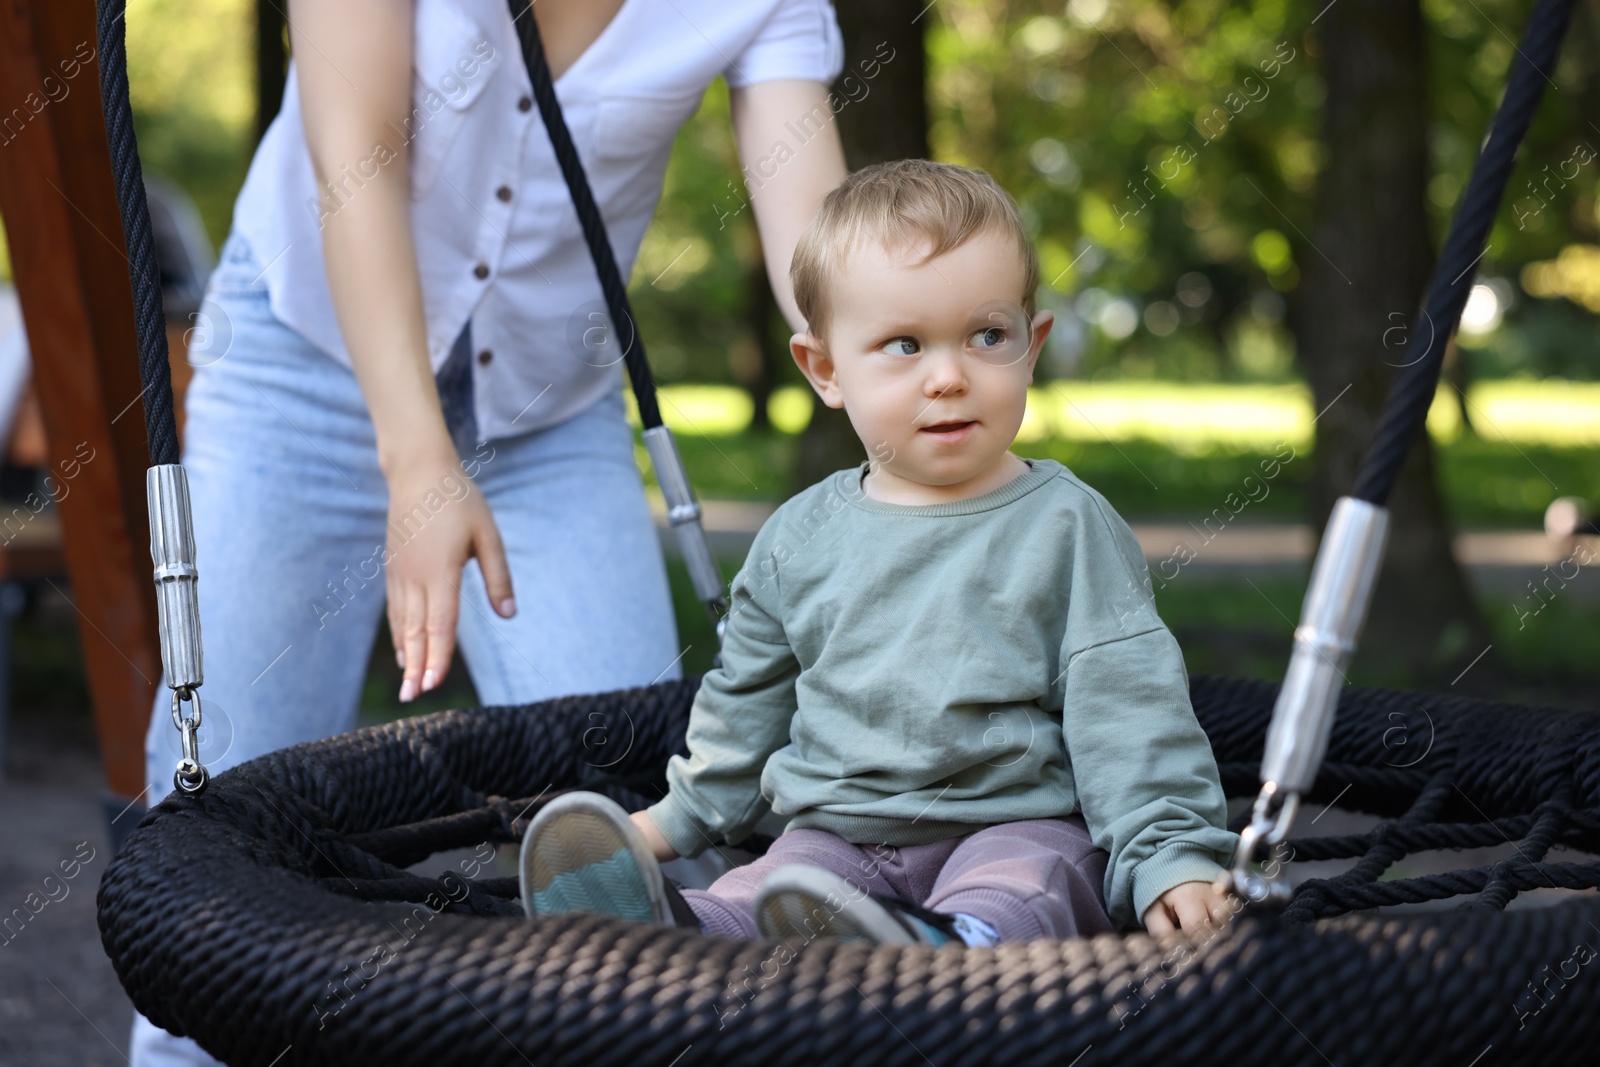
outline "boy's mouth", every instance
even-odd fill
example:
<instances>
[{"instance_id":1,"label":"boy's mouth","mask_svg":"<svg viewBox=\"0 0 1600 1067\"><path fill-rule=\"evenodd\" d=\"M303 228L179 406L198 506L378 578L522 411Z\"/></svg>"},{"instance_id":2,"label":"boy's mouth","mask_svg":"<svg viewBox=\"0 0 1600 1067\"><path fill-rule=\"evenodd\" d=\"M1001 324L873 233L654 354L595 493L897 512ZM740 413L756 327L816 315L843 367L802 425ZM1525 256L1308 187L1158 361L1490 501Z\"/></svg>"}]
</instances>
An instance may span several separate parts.
<instances>
[{"instance_id":1,"label":"boy's mouth","mask_svg":"<svg viewBox=\"0 0 1600 1067\"><path fill-rule=\"evenodd\" d=\"M975 423L975 419L965 421L956 421L934 424L921 428L922 431L939 434L958 432Z\"/></svg>"}]
</instances>

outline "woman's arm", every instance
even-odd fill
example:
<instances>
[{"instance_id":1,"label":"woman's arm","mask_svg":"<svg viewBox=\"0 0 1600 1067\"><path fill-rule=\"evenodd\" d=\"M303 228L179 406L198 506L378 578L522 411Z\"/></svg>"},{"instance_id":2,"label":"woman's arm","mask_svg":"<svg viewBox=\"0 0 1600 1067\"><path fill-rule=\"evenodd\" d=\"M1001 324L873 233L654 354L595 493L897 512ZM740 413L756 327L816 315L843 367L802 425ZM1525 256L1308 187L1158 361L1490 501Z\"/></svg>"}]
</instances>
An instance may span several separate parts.
<instances>
[{"instance_id":1,"label":"woman's arm","mask_svg":"<svg viewBox=\"0 0 1600 1067\"><path fill-rule=\"evenodd\" d=\"M774 80L731 90L730 98L731 117L740 159L747 172L758 176L760 189L747 185L755 215L772 291L793 331L806 332L792 294L788 268L800 235L827 193L843 181L847 172L826 86L814 80ZM773 147L779 140L788 145L794 154L771 175ZM797 147L785 123L818 131Z\"/></svg>"},{"instance_id":2,"label":"woman's arm","mask_svg":"<svg viewBox=\"0 0 1600 1067\"><path fill-rule=\"evenodd\" d=\"M411 230L408 145L399 135L411 107L412 5L388 0L291 0L289 18L307 144L322 192L321 215L325 265L334 308L375 428L379 462L390 491L389 517L404 516L445 478L467 480L445 422L430 364L419 274ZM386 565L389 621L405 676L401 700L439 684L447 670L453 649L462 565L473 555L479 559L491 602L503 616L514 613L510 578L498 532L481 493L472 492L434 516L428 527L397 548L391 521ZM363 183L353 194L328 192L349 173L360 173Z\"/></svg>"}]
</instances>

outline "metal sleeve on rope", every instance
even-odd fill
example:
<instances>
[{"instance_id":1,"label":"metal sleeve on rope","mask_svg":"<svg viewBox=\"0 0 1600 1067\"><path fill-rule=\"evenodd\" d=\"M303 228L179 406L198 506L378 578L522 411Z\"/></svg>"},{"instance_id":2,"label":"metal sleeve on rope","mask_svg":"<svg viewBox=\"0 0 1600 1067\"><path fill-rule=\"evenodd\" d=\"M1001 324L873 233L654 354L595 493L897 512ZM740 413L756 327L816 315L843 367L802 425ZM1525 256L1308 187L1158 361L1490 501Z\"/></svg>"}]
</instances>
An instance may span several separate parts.
<instances>
[{"instance_id":1,"label":"metal sleeve on rope","mask_svg":"<svg viewBox=\"0 0 1600 1067\"><path fill-rule=\"evenodd\" d=\"M1291 659L1275 707L1264 750L1261 779L1293 792L1309 791L1326 750L1340 688L1367 612L1383 556L1388 525L1387 509L1349 497L1341 497L1336 503L1315 562L1295 638Z\"/></svg>"},{"instance_id":2,"label":"metal sleeve on rope","mask_svg":"<svg viewBox=\"0 0 1600 1067\"><path fill-rule=\"evenodd\" d=\"M1219 880L1220 887L1238 892L1251 902L1279 907L1289 904L1291 894L1277 862L1260 874L1250 867L1260 852L1284 841L1293 823L1301 795L1311 788L1326 751L1345 671L1356 646L1381 565L1389 518L1385 508L1347 496L1337 500L1313 569L1285 679L1279 691L1265 743L1260 775L1262 783L1249 824L1242 830L1232 866Z\"/></svg>"},{"instance_id":3,"label":"metal sleeve on rope","mask_svg":"<svg viewBox=\"0 0 1600 1067\"><path fill-rule=\"evenodd\" d=\"M669 522L678 538L679 544L697 594L711 609L714 620L720 622L728 607L722 584L722 579L710 550L701 520L701 511L669 427L662 425L643 430L643 435L657 480L667 505Z\"/></svg>"},{"instance_id":4,"label":"metal sleeve on rope","mask_svg":"<svg viewBox=\"0 0 1600 1067\"><path fill-rule=\"evenodd\" d=\"M146 478L151 553L158 603L162 661L168 685L175 690L191 690L203 684L203 668L196 554L186 473L180 464L166 464L148 468Z\"/></svg>"}]
</instances>

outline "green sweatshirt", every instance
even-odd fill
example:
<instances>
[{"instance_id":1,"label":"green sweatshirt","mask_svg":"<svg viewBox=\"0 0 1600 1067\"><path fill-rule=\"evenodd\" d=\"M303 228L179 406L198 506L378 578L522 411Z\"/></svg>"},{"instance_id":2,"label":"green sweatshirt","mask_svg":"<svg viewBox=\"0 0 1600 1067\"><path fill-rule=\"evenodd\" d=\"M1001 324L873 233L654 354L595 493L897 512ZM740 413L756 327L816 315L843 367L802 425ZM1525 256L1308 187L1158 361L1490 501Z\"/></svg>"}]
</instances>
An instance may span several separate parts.
<instances>
[{"instance_id":1,"label":"green sweatshirt","mask_svg":"<svg viewBox=\"0 0 1600 1067\"><path fill-rule=\"evenodd\" d=\"M1055 460L1028 459L1028 471L987 494L960 501L913 506L874 501L861 487L868 463L838 471L782 504L758 532L744 566L734 578L720 666L705 673L690 713L687 755L669 759L667 796L646 811L679 854L694 857L717 840L740 841L771 808L790 828L817 827L855 843L903 846L963 835L1001 822L1082 814L1095 843L1110 855L1103 892L1113 921L1133 927L1156 897L1182 881L1213 879L1230 860L1239 836L1226 829L1226 804L1212 750L1192 711L1181 649L1155 612L1144 556L1129 527L1101 496Z\"/></svg>"}]
</instances>

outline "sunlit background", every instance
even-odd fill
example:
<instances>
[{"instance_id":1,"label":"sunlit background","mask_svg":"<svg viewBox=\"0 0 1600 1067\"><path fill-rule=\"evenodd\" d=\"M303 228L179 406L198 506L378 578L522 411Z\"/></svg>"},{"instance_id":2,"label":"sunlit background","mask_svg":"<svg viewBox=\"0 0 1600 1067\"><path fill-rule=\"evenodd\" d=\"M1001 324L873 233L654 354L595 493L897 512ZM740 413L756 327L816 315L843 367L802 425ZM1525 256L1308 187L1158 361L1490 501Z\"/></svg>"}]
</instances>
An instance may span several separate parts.
<instances>
[{"instance_id":1,"label":"sunlit background","mask_svg":"<svg viewBox=\"0 0 1600 1067\"><path fill-rule=\"evenodd\" d=\"M1308 13L1288 3L939 0L926 17L931 144L936 157L988 169L1018 199L1042 260L1040 303L1058 315L1014 452L1057 458L1095 485L1133 522L1195 521L1280 443L1307 454L1315 406L1297 366L1292 326L1322 155L1318 129L1323 90ZM1558 80L1573 91L1547 93L1478 270L1451 364L1428 422L1449 514L1462 529L1537 531L1557 496L1600 502L1600 208L1600 130L1591 123L1600 94L1600 53L1586 44L1595 20L1581 13ZM632 291L664 403L702 499L775 503L784 497L812 397L787 355L787 329L766 300L754 225L742 199L724 84L716 83L677 140L662 202L634 268ZM131 89L145 167L190 194L214 246L221 244L255 143L254 4L248 0L138 0L127 17ZM1430 111L1428 207L1437 244L1503 84L1528 4L1491 0L1472 5L1427 0ZM1304 580L1293 574L1262 579L1262 596L1196 580L1160 595L1194 667L1278 676ZM1512 658L1536 683L1579 688L1600 679L1600 616L1575 597L1519 628L1513 596L1501 591L1480 605ZM1303 523L1307 461L1300 459L1248 518L1253 522ZM710 663L700 610L675 569L687 644L686 668ZM394 681L376 658L367 706L392 707ZM1205 639L1222 620L1246 636L1228 647ZM1198 151L1173 172L1173 148L1186 142ZM444 689L436 705L458 702L471 690ZM0 276L11 274L0 241Z\"/></svg>"}]
</instances>

